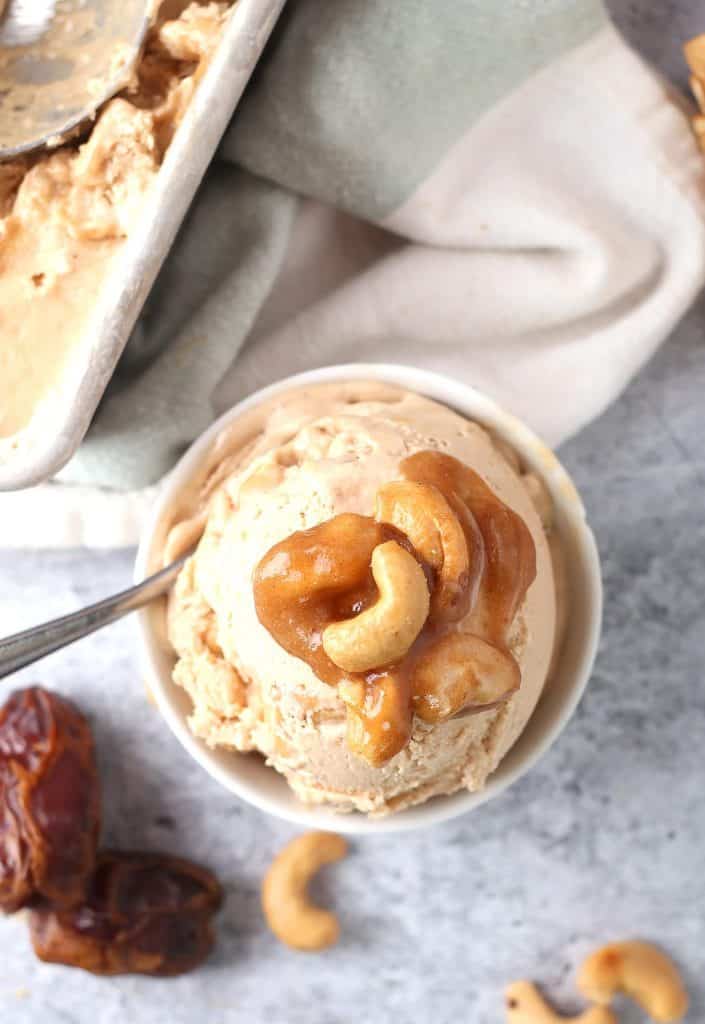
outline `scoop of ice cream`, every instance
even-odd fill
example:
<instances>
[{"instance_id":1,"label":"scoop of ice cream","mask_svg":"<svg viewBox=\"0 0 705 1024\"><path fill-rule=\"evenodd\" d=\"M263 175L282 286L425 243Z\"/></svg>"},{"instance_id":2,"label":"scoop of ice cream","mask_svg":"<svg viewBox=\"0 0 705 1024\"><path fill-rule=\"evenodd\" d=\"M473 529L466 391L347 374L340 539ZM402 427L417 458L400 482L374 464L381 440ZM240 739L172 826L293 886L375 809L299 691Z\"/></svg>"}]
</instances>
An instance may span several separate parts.
<instances>
[{"instance_id":1,"label":"scoop of ice cream","mask_svg":"<svg viewBox=\"0 0 705 1024\"><path fill-rule=\"evenodd\" d=\"M286 779L301 799L380 815L464 787L477 791L524 729L544 685L554 644L556 621L555 591L549 551L541 521L512 452L499 447L485 430L437 403L398 389L377 385L336 385L300 392L238 424L222 439L194 489L175 512L170 551L203 529L200 544L179 577L169 606L169 638L178 655L173 678L190 693L194 706L190 728L210 744L260 752ZM400 477L400 464L416 453L431 451L448 454L476 472L497 498L519 515L530 531L536 549L536 576L508 629L507 646L522 672L519 690L498 707L463 718L431 723L415 717L408 746L378 768L352 752L346 741L346 708L334 687L321 680L307 663L284 650L258 619L253 593L253 573L267 551L295 532L315 527L342 513L372 516L379 488ZM471 608L458 627L477 633L479 611Z\"/></svg>"}]
</instances>

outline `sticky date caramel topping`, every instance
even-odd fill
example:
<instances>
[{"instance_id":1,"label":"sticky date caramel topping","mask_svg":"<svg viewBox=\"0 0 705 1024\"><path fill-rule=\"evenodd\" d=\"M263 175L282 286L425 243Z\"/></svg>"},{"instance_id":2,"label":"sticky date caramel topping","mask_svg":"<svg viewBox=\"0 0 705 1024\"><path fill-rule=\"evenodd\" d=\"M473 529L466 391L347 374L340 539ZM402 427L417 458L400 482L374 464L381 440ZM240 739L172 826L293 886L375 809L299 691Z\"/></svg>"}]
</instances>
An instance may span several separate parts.
<instances>
[{"instance_id":1,"label":"sticky date caramel topping","mask_svg":"<svg viewBox=\"0 0 705 1024\"><path fill-rule=\"evenodd\" d=\"M536 548L526 523L494 494L478 474L450 455L424 450L400 462L400 480L380 488L374 517L343 513L309 530L296 532L270 549L256 568L253 581L256 612L262 624L285 650L306 662L323 682L336 687L347 708L347 739L352 750L376 766L386 763L409 743L414 714L428 722L440 722L463 710L485 710L507 700L521 683L519 669L507 648L508 631L536 573ZM394 630L393 614L398 613L401 632L409 596L400 583L398 595L384 593L373 573L373 551L393 540L420 563L430 595L426 622L403 656L393 664L376 664L369 672L345 672L324 650L324 634L329 625L351 621L384 601L384 617L368 615L359 622L370 620L370 643L379 642L372 629ZM471 612L476 633L463 632L459 625ZM393 592L394 578L385 582Z\"/></svg>"},{"instance_id":2,"label":"sticky date caramel topping","mask_svg":"<svg viewBox=\"0 0 705 1024\"><path fill-rule=\"evenodd\" d=\"M357 615L375 602L378 593L370 570L373 550L386 541L395 540L411 551L411 545L405 537L392 527L365 516L345 512L309 530L296 532L269 550L255 570L254 594L258 617L281 646L291 654L307 662L321 681L336 686L350 677L325 654L321 635L328 624Z\"/></svg>"}]
</instances>

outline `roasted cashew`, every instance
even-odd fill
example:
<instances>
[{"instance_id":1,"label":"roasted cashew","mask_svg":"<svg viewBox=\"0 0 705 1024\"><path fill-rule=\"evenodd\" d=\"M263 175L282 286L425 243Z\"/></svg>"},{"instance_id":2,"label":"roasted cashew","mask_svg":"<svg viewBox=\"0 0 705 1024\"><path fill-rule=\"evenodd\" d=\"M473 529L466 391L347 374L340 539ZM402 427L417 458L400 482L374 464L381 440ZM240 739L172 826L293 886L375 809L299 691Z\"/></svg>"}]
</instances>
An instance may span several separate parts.
<instances>
[{"instance_id":1,"label":"roasted cashew","mask_svg":"<svg viewBox=\"0 0 705 1024\"><path fill-rule=\"evenodd\" d=\"M430 644L419 658L414 668L412 680L412 705L416 714L426 722L435 723L445 720L466 708L479 711L486 710L509 698L520 686L521 674L517 663L510 653L492 645L480 637L469 633L449 633Z\"/></svg>"},{"instance_id":2,"label":"roasted cashew","mask_svg":"<svg viewBox=\"0 0 705 1024\"><path fill-rule=\"evenodd\" d=\"M526 981L518 981L508 987L505 994L507 1017L507 1024L618 1024L615 1016L607 1007L594 1005L577 1016L567 1017L560 1015L549 1006L533 983Z\"/></svg>"},{"instance_id":3,"label":"roasted cashew","mask_svg":"<svg viewBox=\"0 0 705 1024\"><path fill-rule=\"evenodd\" d=\"M481 476L450 455L438 452L429 466L426 452L418 452L402 460L401 471L406 479L435 486L450 498L453 507L462 515L463 507L467 518L465 525L466 538L470 536L469 531L477 527L480 544L476 549L468 538L471 551L471 567L474 575L479 567L482 573L483 599L488 616L488 639L500 645L504 644L509 629L528 589L536 577L536 549L530 530L522 518L499 499ZM484 554L484 564L478 564Z\"/></svg>"},{"instance_id":4,"label":"roasted cashew","mask_svg":"<svg viewBox=\"0 0 705 1024\"><path fill-rule=\"evenodd\" d=\"M686 60L693 74L701 78L705 78L705 34L701 34L691 39L683 45L683 49Z\"/></svg>"},{"instance_id":5,"label":"roasted cashew","mask_svg":"<svg viewBox=\"0 0 705 1024\"><path fill-rule=\"evenodd\" d=\"M705 153L705 110L705 35L701 34L687 42L683 47L686 60L692 73L690 77L690 85L700 112L697 116L691 119L691 124L700 147Z\"/></svg>"},{"instance_id":6,"label":"roasted cashew","mask_svg":"<svg viewBox=\"0 0 705 1024\"><path fill-rule=\"evenodd\" d=\"M468 546L460 521L442 493L432 485L407 481L394 481L380 488L377 494L375 519L391 525L406 535L420 556L437 573L437 585L431 599L431 618L443 621L459 621L469 609L470 597L470 579Z\"/></svg>"},{"instance_id":7,"label":"roasted cashew","mask_svg":"<svg viewBox=\"0 0 705 1024\"><path fill-rule=\"evenodd\" d=\"M635 940L606 945L587 958L580 969L577 980L578 989L588 998L607 1005L618 991L626 994L645 1010L654 1020L663 1024L679 1021L687 1012L689 1001L681 976L672 961L663 953L651 944Z\"/></svg>"},{"instance_id":8,"label":"roasted cashew","mask_svg":"<svg viewBox=\"0 0 705 1024\"><path fill-rule=\"evenodd\" d=\"M335 943L339 936L339 924L335 915L309 902L307 888L309 881L322 866L340 860L347 853L347 843L340 835L326 832L309 832L295 838L279 853L269 868L262 885L262 907L270 929L284 944L299 950L313 952L323 949Z\"/></svg>"},{"instance_id":9,"label":"roasted cashew","mask_svg":"<svg viewBox=\"0 0 705 1024\"><path fill-rule=\"evenodd\" d=\"M379 590L379 598L373 605L353 618L330 624L323 632L322 643L326 654L335 664L347 672L363 672L396 662L406 654L423 627L429 612L430 602L429 590L423 570L415 558L395 541L388 541L377 546L372 553L371 562L372 575Z\"/></svg>"}]
</instances>

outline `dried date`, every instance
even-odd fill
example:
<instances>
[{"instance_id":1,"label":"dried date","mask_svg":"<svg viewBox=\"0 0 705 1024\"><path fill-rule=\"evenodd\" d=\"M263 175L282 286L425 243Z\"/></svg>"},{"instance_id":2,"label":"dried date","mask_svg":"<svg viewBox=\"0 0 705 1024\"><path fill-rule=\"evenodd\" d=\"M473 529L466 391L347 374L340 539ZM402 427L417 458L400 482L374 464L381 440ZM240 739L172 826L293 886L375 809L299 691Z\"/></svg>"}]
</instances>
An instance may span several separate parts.
<instances>
[{"instance_id":1,"label":"dried date","mask_svg":"<svg viewBox=\"0 0 705 1024\"><path fill-rule=\"evenodd\" d=\"M93 872L100 824L100 791L91 730L85 718L69 701L38 686L14 692L0 710L0 909L12 913L39 897L63 908L75 904L81 899L88 879Z\"/></svg>"},{"instance_id":2,"label":"dried date","mask_svg":"<svg viewBox=\"0 0 705 1024\"><path fill-rule=\"evenodd\" d=\"M165 976L182 974L198 966L211 951L214 941L211 919L222 903L222 891L215 877L207 870L188 861L156 853L106 851L99 854L96 870L82 904L70 909L58 909L47 905L33 908L30 914L30 931L36 955L42 960L82 968L95 974L108 975L131 973Z\"/></svg>"}]
</instances>

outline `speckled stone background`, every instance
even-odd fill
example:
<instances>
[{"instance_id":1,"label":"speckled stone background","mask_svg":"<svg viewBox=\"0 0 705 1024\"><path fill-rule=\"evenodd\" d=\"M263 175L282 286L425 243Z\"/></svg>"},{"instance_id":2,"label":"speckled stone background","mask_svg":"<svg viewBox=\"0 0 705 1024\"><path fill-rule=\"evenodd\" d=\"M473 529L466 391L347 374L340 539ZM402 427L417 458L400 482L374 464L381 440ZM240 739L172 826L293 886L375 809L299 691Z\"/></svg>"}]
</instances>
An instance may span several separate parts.
<instances>
[{"instance_id":1,"label":"speckled stone background","mask_svg":"<svg viewBox=\"0 0 705 1024\"><path fill-rule=\"evenodd\" d=\"M566 1010L578 1008L571 979L577 961L598 941L635 934L659 940L679 959L693 996L690 1024L705 1022L705 687L705 296L618 403L561 453L584 495L602 553L606 593L606 627L594 678L573 722L540 766L497 801L466 818L431 831L356 841L350 857L319 881L319 897L339 910L343 938L339 947L315 958L293 953L278 945L264 928L259 909L259 884L266 864L295 830L246 807L225 793L186 756L146 700L137 665L132 621L125 621L17 677L18 684L40 679L76 697L94 721L104 778L107 840L112 844L177 851L213 865L228 888L216 952L208 966L191 976L169 981L132 978L105 980L34 961L21 919L0 921L0 1017L9 1024L193 1024L333 1024L407 1022L499 1024L503 1019L501 991L508 980L529 975L544 984ZM0 620L3 634L96 599L123 586L131 576L132 552L88 553L1 553ZM683 84L679 42L705 27L705 7L691 0L611 0L616 19L635 45ZM646 1018L625 1005L622 1020L634 1024Z\"/></svg>"}]
</instances>

